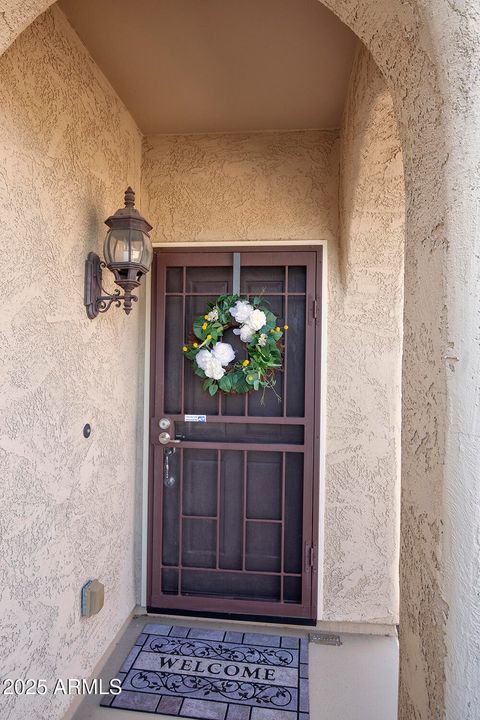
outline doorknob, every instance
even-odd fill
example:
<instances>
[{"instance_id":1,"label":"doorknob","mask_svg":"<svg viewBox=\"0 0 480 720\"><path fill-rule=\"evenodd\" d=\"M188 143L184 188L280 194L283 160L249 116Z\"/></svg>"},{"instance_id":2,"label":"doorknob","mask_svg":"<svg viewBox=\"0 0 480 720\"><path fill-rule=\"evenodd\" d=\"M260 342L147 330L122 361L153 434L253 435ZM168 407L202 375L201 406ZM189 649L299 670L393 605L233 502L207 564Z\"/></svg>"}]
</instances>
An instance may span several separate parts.
<instances>
[{"instance_id":1,"label":"doorknob","mask_svg":"<svg viewBox=\"0 0 480 720\"><path fill-rule=\"evenodd\" d=\"M161 444L166 445L170 443L180 443L181 441L177 439L172 439L169 433L167 432L163 432L159 434L158 439Z\"/></svg>"}]
</instances>

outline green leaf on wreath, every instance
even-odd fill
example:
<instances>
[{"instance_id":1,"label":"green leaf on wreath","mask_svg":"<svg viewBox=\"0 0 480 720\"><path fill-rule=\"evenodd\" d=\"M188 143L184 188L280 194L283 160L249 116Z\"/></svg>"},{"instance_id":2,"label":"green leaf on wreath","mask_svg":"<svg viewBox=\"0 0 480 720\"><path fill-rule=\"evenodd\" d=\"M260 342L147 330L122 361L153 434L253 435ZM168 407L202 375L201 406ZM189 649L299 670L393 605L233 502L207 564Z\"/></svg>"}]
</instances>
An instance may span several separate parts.
<instances>
[{"instance_id":1,"label":"green leaf on wreath","mask_svg":"<svg viewBox=\"0 0 480 720\"><path fill-rule=\"evenodd\" d=\"M202 340L204 331L202 330L202 326L204 322L205 322L203 318L198 318L200 319L195 320L193 326L193 331L195 335L197 338Z\"/></svg>"},{"instance_id":2,"label":"green leaf on wreath","mask_svg":"<svg viewBox=\"0 0 480 720\"><path fill-rule=\"evenodd\" d=\"M232 376L228 374L226 374L219 380L218 384L220 389L225 392L230 392L232 388Z\"/></svg>"}]
</instances>

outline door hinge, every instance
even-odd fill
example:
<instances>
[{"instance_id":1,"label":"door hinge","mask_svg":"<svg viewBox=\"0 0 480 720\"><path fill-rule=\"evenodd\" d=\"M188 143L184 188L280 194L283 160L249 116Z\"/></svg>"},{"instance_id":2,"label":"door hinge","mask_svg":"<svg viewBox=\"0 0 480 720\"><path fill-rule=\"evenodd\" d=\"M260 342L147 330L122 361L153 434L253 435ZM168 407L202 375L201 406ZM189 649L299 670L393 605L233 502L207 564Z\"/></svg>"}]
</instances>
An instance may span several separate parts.
<instances>
[{"instance_id":1,"label":"door hinge","mask_svg":"<svg viewBox=\"0 0 480 720\"><path fill-rule=\"evenodd\" d=\"M308 571L316 572L316 546L307 543L305 547L305 569Z\"/></svg>"},{"instance_id":2,"label":"door hinge","mask_svg":"<svg viewBox=\"0 0 480 720\"><path fill-rule=\"evenodd\" d=\"M317 299L314 299L313 302L313 307L312 311L313 319L317 319L318 311L318 303Z\"/></svg>"}]
</instances>

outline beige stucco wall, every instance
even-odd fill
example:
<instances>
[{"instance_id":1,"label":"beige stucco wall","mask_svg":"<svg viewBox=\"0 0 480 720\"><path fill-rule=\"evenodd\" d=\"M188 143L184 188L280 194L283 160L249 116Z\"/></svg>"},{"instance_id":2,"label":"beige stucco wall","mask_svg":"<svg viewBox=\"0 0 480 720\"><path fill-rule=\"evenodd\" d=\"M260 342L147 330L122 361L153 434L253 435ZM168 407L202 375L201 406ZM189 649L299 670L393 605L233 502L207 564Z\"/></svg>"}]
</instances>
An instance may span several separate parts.
<instances>
[{"instance_id":1,"label":"beige stucco wall","mask_svg":"<svg viewBox=\"0 0 480 720\"><path fill-rule=\"evenodd\" d=\"M480 302L480 284L475 259L478 255L480 172L480 116L479 91L480 17L476 0L323 0L325 4L365 42L382 71L393 96L400 128L406 179L406 225L402 445L401 600L401 671L400 716L402 720L444 718L451 720L476 718L480 704L480 620L478 609L480 570L478 559L480 544L478 422L480 412L476 382L480 360L477 313ZM1 0L0 5L0 51L4 51L30 22L52 4L52 0Z\"/></svg>"},{"instance_id":2,"label":"beige stucco wall","mask_svg":"<svg viewBox=\"0 0 480 720\"><path fill-rule=\"evenodd\" d=\"M340 166L340 244L332 244L329 254L330 283L328 337L326 530L325 535L324 611L326 619L349 619L398 623L398 584L401 423L401 377L404 227L405 204L402 155L392 100L380 73L368 51L360 45L355 60L346 101L341 137Z\"/></svg>"},{"instance_id":3,"label":"beige stucco wall","mask_svg":"<svg viewBox=\"0 0 480 720\"><path fill-rule=\"evenodd\" d=\"M55 9L35 21L0 60L0 204L4 289L0 319L0 540L0 676L43 679L87 677L134 606L134 493L138 467L137 419L140 414L139 343L143 342L143 321L137 306L128 319L118 308L90 322L83 308L83 267L87 252L100 249L105 229L102 221L122 204L127 183L140 190L141 139L136 126L59 11ZM72 697L48 694L44 697L0 697L1 718L59 718ZM105 607L96 618L80 619L80 588L85 581L96 576L105 584ZM92 427L92 436L85 440L81 430L88 421Z\"/></svg>"},{"instance_id":4,"label":"beige stucco wall","mask_svg":"<svg viewBox=\"0 0 480 720\"><path fill-rule=\"evenodd\" d=\"M325 538L320 589L319 618L331 621L394 623L398 621L398 560L400 389L403 235L402 165L391 100L372 61L366 61L364 53L353 76L342 147L342 194L346 208L341 221L349 265L343 275L338 261L339 132L313 131L232 135L153 136L146 138L143 171L143 194L148 200L148 212L162 242L200 242L325 240L328 258L327 371L327 415L326 474L321 483L326 502L320 518L320 532Z\"/></svg>"},{"instance_id":5,"label":"beige stucco wall","mask_svg":"<svg viewBox=\"0 0 480 720\"><path fill-rule=\"evenodd\" d=\"M158 229L156 238L161 242L233 241L267 239L318 239L333 240L337 234L337 218L338 131L303 131L277 133L150 136L145 139L142 178L142 190L148 202L148 212Z\"/></svg>"}]
</instances>

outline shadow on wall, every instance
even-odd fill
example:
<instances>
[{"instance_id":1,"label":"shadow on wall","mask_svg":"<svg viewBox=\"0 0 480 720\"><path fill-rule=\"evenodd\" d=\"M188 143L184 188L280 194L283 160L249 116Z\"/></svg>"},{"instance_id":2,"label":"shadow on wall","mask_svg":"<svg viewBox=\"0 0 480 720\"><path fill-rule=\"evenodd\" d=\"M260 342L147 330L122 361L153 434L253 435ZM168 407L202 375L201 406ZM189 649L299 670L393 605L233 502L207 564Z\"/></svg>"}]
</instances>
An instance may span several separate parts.
<instances>
[{"instance_id":1,"label":"shadow on wall","mask_svg":"<svg viewBox=\"0 0 480 720\"><path fill-rule=\"evenodd\" d=\"M352 69L345 106L340 138L339 236L339 255L340 275L344 286L348 285L348 275L360 259L372 266L390 252L396 256L404 251L405 198L404 175L401 145L392 97L378 68L368 50L360 42Z\"/></svg>"}]
</instances>

